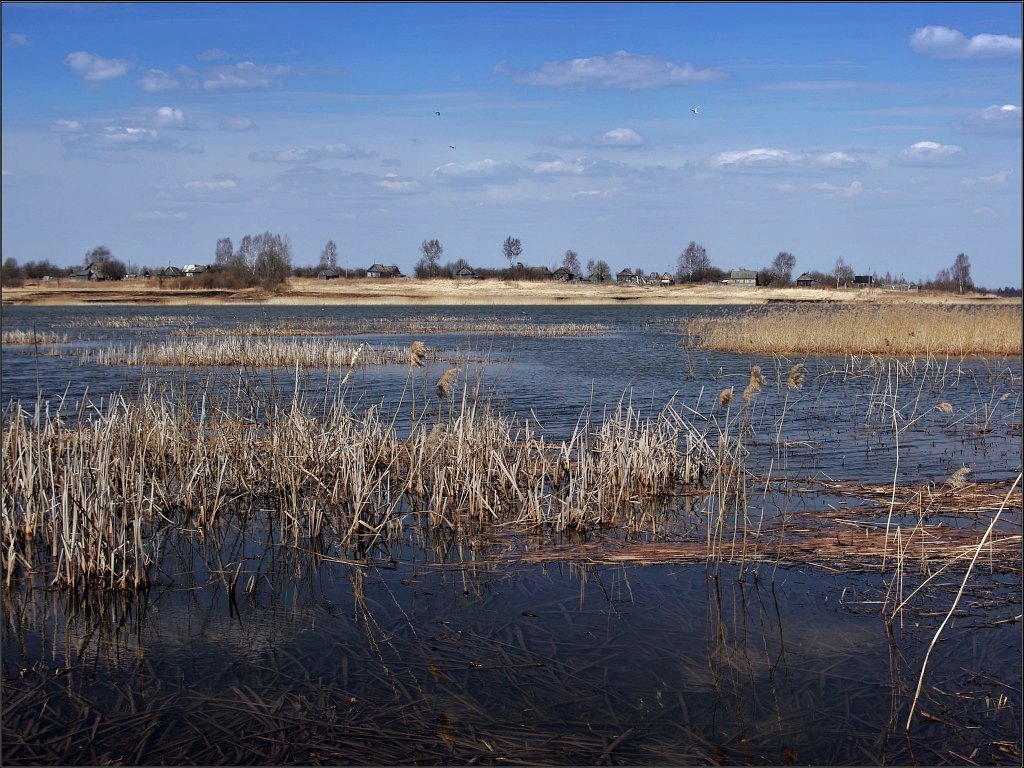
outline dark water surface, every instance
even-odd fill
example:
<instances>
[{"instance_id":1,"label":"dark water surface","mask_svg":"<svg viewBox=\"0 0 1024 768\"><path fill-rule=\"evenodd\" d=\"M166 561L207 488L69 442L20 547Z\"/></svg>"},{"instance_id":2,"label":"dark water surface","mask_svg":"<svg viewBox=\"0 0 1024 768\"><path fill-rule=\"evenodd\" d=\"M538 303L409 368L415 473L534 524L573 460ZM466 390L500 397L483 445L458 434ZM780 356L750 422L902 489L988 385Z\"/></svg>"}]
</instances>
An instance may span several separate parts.
<instances>
[{"instance_id":1,"label":"dark water surface","mask_svg":"<svg viewBox=\"0 0 1024 768\"><path fill-rule=\"evenodd\" d=\"M909 613L888 625L882 611L889 578L870 570L849 574L809 567L747 571L691 565L529 564L503 546L409 538L364 559L298 557L284 549L254 553L245 541L219 551L208 541L174 555L174 580L135 598L67 595L19 587L3 591L4 764L814 764L1021 764L1021 567L979 569L930 657L914 724L903 730L926 653L964 575L951 572ZM204 308L3 308L3 330L34 329L69 335L60 357L6 344L3 349L2 400L50 404L138 390L140 369L77 365L75 348L163 340L176 328L231 328L237 324L447 316L539 323L601 323L610 329L602 335L570 338L508 338L483 334L362 336L372 346L405 346L418 339L437 349L462 350L491 360L482 372L497 405L558 437L569 435L584 409L598 415L623 399L654 415L672 398L706 415L722 389L733 386L738 398L755 364L769 379L751 412L751 466L763 475L876 484L937 485L964 465L976 481L1012 481L1021 470L1021 359L918 361L915 376L903 369L835 358L761 358L684 349L676 320L738 309L673 307L457 308L222 307ZM365 404L395 401L407 381L405 367L360 369L353 385ZM249 590L230 594L216 563L261 557ZM818 493L794 500L771 493L751 500L756 506L849 504L852 499ZM159 328L97 329L95 321L116 316L176 317ZM296 381L294 370L252 373L287 396ZM297 385L311 398L323 392L327 374L300 372ZM804 387L795 393L784 386L789 367L799 361L808 367ZM898 387L899 442L892 440L892 409L883 406ZM146 375L198 379L197 371L169 369ZM446 366L435 362L420 373L430 387ZM1020 528L1019 494L1009 515Z\"/></svg>"}]
</instances>

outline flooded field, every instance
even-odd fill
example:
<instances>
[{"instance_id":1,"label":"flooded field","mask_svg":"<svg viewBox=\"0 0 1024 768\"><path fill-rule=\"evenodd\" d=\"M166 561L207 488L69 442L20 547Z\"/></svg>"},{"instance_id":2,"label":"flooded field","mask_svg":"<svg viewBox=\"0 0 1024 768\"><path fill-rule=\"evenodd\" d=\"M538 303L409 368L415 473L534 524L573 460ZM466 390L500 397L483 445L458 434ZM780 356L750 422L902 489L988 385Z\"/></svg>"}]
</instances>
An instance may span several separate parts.
<instances>
[{"instance_id":1,"label":"flooded field","mask_svg":"<svg viewBox=\"0 0 1024 768\"><path fill-rule=\"evenodd\" d=\"M922 764L1021 764L1021 357L759 356L697 349L685 331L692 319L738 312L727 307L385 308L305 307L4 308L3 744L5 764Z\"/></svg>"}]
</instances>

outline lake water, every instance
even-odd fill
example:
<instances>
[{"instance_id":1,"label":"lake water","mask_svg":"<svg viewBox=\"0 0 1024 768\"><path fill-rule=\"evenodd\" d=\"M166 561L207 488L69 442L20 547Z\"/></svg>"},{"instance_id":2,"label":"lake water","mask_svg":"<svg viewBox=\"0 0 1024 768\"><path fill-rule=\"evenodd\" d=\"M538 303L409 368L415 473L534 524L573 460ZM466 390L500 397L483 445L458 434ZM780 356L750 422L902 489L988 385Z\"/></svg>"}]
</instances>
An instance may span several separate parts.
<instances>
[{"instance_id":1,"label":"lake water","mask_svg":"<svg viewBox=\"0 0 1024 768\"><path fill-rule=\"evenodd\" d=\"M171 558L174 579L135 598L63 594L17 587L3 591L4 764L821 764L1021 764L1021 572L1019 560L978 569L930 657L914 724L903 731L925 654L963 579L954 569L889 626L881 609L891 577L873 568L785 567L750 570L681 563L613 564L606 558L565 557L545 563L523 556L546 543L438 541L410 535L357 561L339 550L321 559L245 540L221 550L198 538ZM935 487L964 465L975 482L1009 486L1021 469L1021 358L918 362L917 375L836 358L762 358L685 349L678 322L696 314L741 311L733 308L603 307L542 308L124 307L3 308L3 328L67 334L58 357L24 346L3 346L2 402L61 404L139 389L140 369L79 365L78 348L164 340L177 329L231 328L242 322L318 324L442 317L501 323L589 323L609 327L598 336L529 338L459 333L346 337L378 346L407 346L414 340L488 361L480 370L498 407L562 440L585 411L598 416L624 399L653 416L672 398L701 414L709 413L720 391L731 386L739 397L755 364L768 379L750 414L750 467L758 475L790 480L807 492L751 496L756 509L854 507L862 500L822 485L840 483ZM359 368L352 381L363 405L394 402L408 380L405 366ZM287 397L296 384L312 399L340 377L338 372L249 372ZM230 596L216 562L258 557L260 565L251 591ZM900 441L893 441L891 412L881 407L895 382L900 386ZM99 328L106 320L121 317L161 318L158 327ZM805 385L795 393L784 385L791 364L806 364ZM146 375L195 380L211 372L171 368ZM430 388L449 365L430 362L418 374ZM1006 514L1009 534L1020 533L1020 493Z\"/></svg>"}]
</instances>

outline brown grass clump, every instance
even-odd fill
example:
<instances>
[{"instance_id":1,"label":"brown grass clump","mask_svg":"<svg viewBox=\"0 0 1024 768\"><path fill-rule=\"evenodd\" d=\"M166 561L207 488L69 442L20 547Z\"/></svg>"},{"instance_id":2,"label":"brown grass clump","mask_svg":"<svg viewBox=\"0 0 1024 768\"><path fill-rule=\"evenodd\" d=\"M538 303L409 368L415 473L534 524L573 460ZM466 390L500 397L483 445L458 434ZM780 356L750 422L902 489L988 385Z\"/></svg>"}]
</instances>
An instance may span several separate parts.
<instances>
[{"instance_id":1,"label":"brown grass clump","mask_svg":"<svg viewBox=\"0 0 1024 768\"><path fill-rule=\"evenodd\" d=\"M995 355L1019 357L1022 351L1022 311L1020 306L962 306L954 308L927 305L900 304L894 305L850 306L821 305L753 310L739 315L696 318L683 325L692 345L705 349L750 353L787 355L792 354L843 355L851 354L906 355Z\"/></svg>"},{"instance_id":2,"label":"brown grass clump","mask_svg":"<svg viewBox=\"0 0 1024 768\"><path fill-rule=\"evenodd\" d=\"M947 481L947 484L953 488L957 488L961 487L966 483L966 479L971 471L967 466L963 466L952 474Z\"/></svg>"},{"instance_id":3,"label":"brown grass clump","mask_svg":"<svg viewBox=\"0 0 1024 768\"><path fill-rule=\"evenodd\" d=\"M18 330L12 331L4 331L2 335L2 344L14 345L52 344L65 343L69 340L67 336L54 333Z\"/></svg>"},{"instance_id":4,"label":"brown grass clump","mask_svg":"<svg viewBox=\"0 0 1024 768\"><path fill-rule=\"evenodd\" d=\"M941 412L946 413L952 413L954 410L953 406L947 402L941 402L935 406L935 409Z\"/></svg>"}]
</instances>

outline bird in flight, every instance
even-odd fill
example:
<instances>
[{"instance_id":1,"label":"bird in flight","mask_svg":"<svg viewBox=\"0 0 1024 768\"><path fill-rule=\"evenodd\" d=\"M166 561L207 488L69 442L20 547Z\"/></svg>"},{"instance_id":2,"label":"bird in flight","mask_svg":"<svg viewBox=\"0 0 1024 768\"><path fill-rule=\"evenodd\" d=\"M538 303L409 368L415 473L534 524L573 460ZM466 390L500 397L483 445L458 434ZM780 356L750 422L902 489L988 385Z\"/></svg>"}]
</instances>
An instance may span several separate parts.
<instances>
[{"instance_id":1,"label":"bird in flight","mask_svg":"<svg viewBox=\"0 0 1024 768\"><path fill-rule=\"evenodd\" d=\"M456 150L456 147L452 145L449 145L449 148L454 150L455 148Z\"/></svg>"},{"instance_id":2,"label":"bird in flight","mask_svg":"<svg viewBox=\"0 0 1024 768\"><path fill-rule=\"evenodd\" d=\"M691 108L691 112L695 115L697 115L700 109L700 105L694 106L696 107Z\"/></svg>"},{"instance_id":3,"label":"bird in flight","mask_svg":"<svg viewBox=\"0 0 1024 768\"><path fill-rule=\"evenodd\" d=\"M435 113L438 117L439 115L440 117L441 113L440 111L436 111Z\"/></svg>"}]
</instances>

